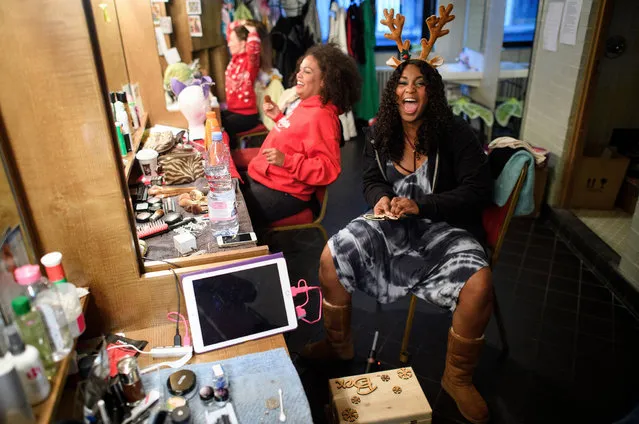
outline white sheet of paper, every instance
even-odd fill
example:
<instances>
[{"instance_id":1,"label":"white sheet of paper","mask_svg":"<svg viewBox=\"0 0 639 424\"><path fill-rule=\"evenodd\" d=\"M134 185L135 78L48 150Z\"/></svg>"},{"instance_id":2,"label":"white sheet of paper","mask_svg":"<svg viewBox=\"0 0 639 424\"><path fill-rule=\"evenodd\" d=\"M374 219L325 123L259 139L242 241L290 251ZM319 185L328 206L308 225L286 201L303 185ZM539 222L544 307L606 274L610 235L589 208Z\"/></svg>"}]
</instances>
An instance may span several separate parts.
<instances>
[{"instance_id":1,"label":"white sheet of paper","mask_svg":"<svg viewBox=\"0 0 639 424\"><path fill-rule=\"evenodd\" d=\"M166 60L169 65L180 62L181 60L179 53L177 49L177 48L174 47L167 50L166 49L165 56L164 54Z\"/></svg>"},{"instance_id":2,"label":"white sheet of paper","mask_svg":"<svg viewBox=\"0 0 639 424\"><path fill-rule=\"evenodd\" d=\"M561 44L576 45L576 36L582 8L583 0L566 0L561 26L559 39Z\"/></svg>"},{"instance_id":3,"label":"white sheet of paper","mask_svg":"<svg viewBox=\"0 0 639 424\"><path fill-rule=\"evenodd\" d=\"M166 42L165 37L160 27L155 27L155 30L156 40L158 48L158 52L160 56L164 56L164 55L168 48Z\"/></svg>"},{"instance_id":4,"label":"white sheet of paper","mask_svg":"<svg viewBox=\"0 0 639 424\"><path fill-rule=\"evenodd\" d=\"M160 29L161 27L163 33L166 34L171 34L173 33L172 20L170 16L164 16L160 17Z\"/></svg>"},{"instance_id":5,"label":"white sheet of paper","mask_svg":"<svg viewBox=\"0 0 639 424\"><path fill-rule=\"evenodd\" d=\"M557 41L561 22L564 3L556 2L549 3L543 29L543 48L546 50L556 52L557 50Z\"/></svg>"}]
</instances>

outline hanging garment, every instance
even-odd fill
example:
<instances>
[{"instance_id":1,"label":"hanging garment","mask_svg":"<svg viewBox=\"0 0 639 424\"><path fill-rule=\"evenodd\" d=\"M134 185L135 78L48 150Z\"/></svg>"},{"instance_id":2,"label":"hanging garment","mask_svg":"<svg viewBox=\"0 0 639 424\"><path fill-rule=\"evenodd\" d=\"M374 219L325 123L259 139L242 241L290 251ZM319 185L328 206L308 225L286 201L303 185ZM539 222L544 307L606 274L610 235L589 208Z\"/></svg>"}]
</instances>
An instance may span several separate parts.
<instances>
[{"instance_id":1,"label":"hanging garment","mask_svg":"<svg viewBox=\"0 0 639 424\"><path fill-rule=\"evenodd\" d=\"M264 126L269 130L271 130L275 124L271 119L266 116L262 107L265 95L270 95L272 101L277 104L284 90L281 79L282 77L278 70L274 68L269 74L261 70L255 83L255 91L257 99L258 109L261 120Z\"/></svg>"},{"instance_id":2,"label":"hanging garment","mask_svg":"<svg viewBox=\"0 0 639 424\"><path fill-rule=\"evenodd\" d=\"M303 9L308 0L280 0L280 8L284 10L286 17L295 17L303 15Z\"/></svg>"},{"instance_id":3,"label":"hanging garment","mask_svg":"<svg viewBox=\"0 0 639 424\"><path fill-rule=\"evenodd\" d=\"M240 2L235 11L234 21L235 20L251 20L253 19L253 15L250 10L244 3Z\"/></svg>"},{"instance_id":4,"label":"hanging garment","mask_svg":"<svg viewBox=\"0 0 639 424\"><path fill-rule=\"evenodd\" d=\"M376 43L375 38L375 22L373 16L373 3L369 0L367 0L361 3L360 8L362 14L364 51L365 63L359 66L359 71L362 78L362 89L360 101L356 104L354 109L357 116L362 119L369 120L376 116L379 106L379 95L376 77L375 56L374 48Z\"/></svg>"},{"instance_id":5,"label":"hanging garment","mask_svg":"<svg viewBox=\"0 0 639 424\"><path fill-rule=\"evenodd\" d=\"M347 14L347 38L349 54L360 64L365 64L366 62L363 33L364 33L364 25L362 12L362 8L357 3L353 3L348 9Z\"/></svg>"},{"instance_id":6,"label":"hanging garment","mask_svg":"<svg viewBox=\"0 0 639 424\"><path fill-rule=\"evenodd\" d=\"M329 42L334 43L346 54L348 54L346 31L346 11L339 6L336 1L331 4L331 14L329 22ZM347 141L357 136L357 132L353 113L350 111L339 116L342 124L344 140Z\"/></svg>"},{"instance_id":7,"label":"hanging garment","mask_svg":"<svg viewBox=\"0 0 639 424\"><path fill-rule=\"evenodd\" d=\"M316 0L308 0L306 7L307 9L304 15L304 24L313 40L317 44L321 43L321 30L318 12L317 7Z\"/></svg>"},{"instance_id":8,"label":"hanging garment","mask_svg":"<svg viewBox=\"0 0 639 424\"><path fill-rule=\"evenodd\" d=\"M276 52L276 57L274 65L281 73L283 77L283 81L288 82L290 77L296 70L296 62L305 52L310 47L314 44L313 40L304 26L303 17L299 16L290 18L280 18L274 27L271 32L271 39L273 48Z\"/></svg>"}]
</instances>

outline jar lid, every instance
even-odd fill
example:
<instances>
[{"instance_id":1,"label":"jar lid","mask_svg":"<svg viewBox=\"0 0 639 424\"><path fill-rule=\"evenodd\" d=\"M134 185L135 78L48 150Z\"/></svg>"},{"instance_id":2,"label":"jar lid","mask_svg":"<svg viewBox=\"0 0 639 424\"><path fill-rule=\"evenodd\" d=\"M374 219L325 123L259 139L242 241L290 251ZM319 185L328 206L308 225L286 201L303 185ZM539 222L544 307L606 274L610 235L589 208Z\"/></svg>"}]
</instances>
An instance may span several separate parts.
<instances>
[{"instance_id":1,"label":"jar lid","mask_svg":"<svg viewBox=\"0 0 639 424\"><path fill-rule=\"evenodd\" d=\"M157 158L159 154L156 150L152 149L142 149L136 154L136 158L139 160L151 160Z\"/></svg>"},{"instance_id":2,"label":"jar lid","mask_svg":"<svg viewBox=\"0 0 639 424\"><path fill-rule=\"evenodd\" d=\"M194 390L196 382L196 375L192 371L188 370L179 370L170 375L167 381L167 386L170 393L174 395L182 396L187 394Z\"/></svg>"},{"instance_id":3,"label":"jar lid","mask_svg":"<svg viewBox=\"0 0 639 424\"><path fill-rule=\"evenodd\" d=\"M212 387L210 386L204 386L200 388L199 392L199 396L202 401L209 401L213 399L214 397L214 391Z\"/></svg>"},{"instance_id":4,"label":"jar lid","mask_svg":"<svg viewBox=\"0 0 639 424\"><path fill-rule=\"evenodd\" d=\"M172 411L170 416L172 423L177 424L185 424L190 422L191 418L191 412L188 406L187 405L176 408Z\"/></svg>"},{"instance_id":5,"label":"jar lid","mask_svg":"<svg viewBox=\"0 0 639 424\"><path fill-rule=\"evenodd\" d=\"M18 268L14 271L14 275L17 283L21 285L28 285L37 282L41 278L41 274L40 267L36 265L25 265Z\"/></svg>"}]
</instances>

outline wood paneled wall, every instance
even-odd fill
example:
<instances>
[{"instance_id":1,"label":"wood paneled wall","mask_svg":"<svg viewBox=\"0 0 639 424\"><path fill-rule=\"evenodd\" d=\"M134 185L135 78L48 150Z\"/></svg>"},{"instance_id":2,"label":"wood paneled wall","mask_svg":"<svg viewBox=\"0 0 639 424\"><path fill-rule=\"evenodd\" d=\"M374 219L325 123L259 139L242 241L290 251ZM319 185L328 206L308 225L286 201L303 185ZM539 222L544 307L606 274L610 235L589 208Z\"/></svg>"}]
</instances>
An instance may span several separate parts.
<instances>
[{"instance_id":1,"label":"wood paneled wall","mask_svg":"<svg viewBox=\"0 0 639 424\"><path fill-rule=\"evenodd\" d=\"M28 208L27 217L37 232L40 244L35 254L56 250L63 252L65 268L71 281L90 287L94 304L89 307L89 325L92 331L137 328L166 322L165 313L175 309L175 285L172 273L166 270L141 275L134 250L133 223L132 213L124 199L124 179L111 123L107 112L106 81L102 72L95 65L94 51L82 1L46 0L25 2L21 0L1 0L0 5L0 37L3 41L3 59L0 63L0 103L3 149L10 152L15 161L11 164L23 190L24 203ZM267 249L258 247L243 253L247 256L265 254Z\"/></svg>"},{"instance_id":2,"label":"wood paneled wall","mask_svg":"<svg viewBox=\"0 0 639 424\"><path fill-rule=\"evenodd\" d=\"M132 83L139 83L145 109L149 112L149 118L152 125L159 124L170 125L184 128L188 125L186 120L180 112L170 112L166 108L163 85L163 76L160 59L158 53L152 17L150 0L115 0L117 8L129 76Z\"/></svg>"},{"instance_id":3,"label":"wood paneled wall","mask_svg":"<svg viewBox=\"0 0 639 424\"><path fill-rule=\"evenodd\" d=\"M99 43L109 91L121 91L123 86L129 82L122 41L115 4L115 0L90 0L92 12L94 17L95 27Z\"/></svg>"}]
</instances>

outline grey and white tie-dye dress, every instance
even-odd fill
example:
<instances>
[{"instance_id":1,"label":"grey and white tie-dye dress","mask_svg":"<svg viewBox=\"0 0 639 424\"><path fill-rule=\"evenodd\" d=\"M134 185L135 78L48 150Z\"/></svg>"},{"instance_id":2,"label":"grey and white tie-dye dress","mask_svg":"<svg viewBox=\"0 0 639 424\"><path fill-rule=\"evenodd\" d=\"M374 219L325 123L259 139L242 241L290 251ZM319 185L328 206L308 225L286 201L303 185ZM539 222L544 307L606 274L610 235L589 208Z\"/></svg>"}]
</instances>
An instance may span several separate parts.
<instances>
[{"instance_id":1,"label":"grey and white tie-dye dress","mask_svg":"<svg viewBox=\"0 0 639 424\"><path fill-rule=\"evenodd\" d=\"M383 303L393 302L411 292L421 298L441 307L455 311L460 291L467 280L475 273L489 264L484 249L469 232L451 226L444 222L433 223L428 219L405 217L396 221L390 220L377 221L358 217L331 238L328 243L340 282L350 294L357 288ZM432 192L428 174L428 160L413 173L405 176L397 171L391 162L387 163L387 177L392 184L396 196L409 198L419 203Z\"/></svg>"}]
</instances>

